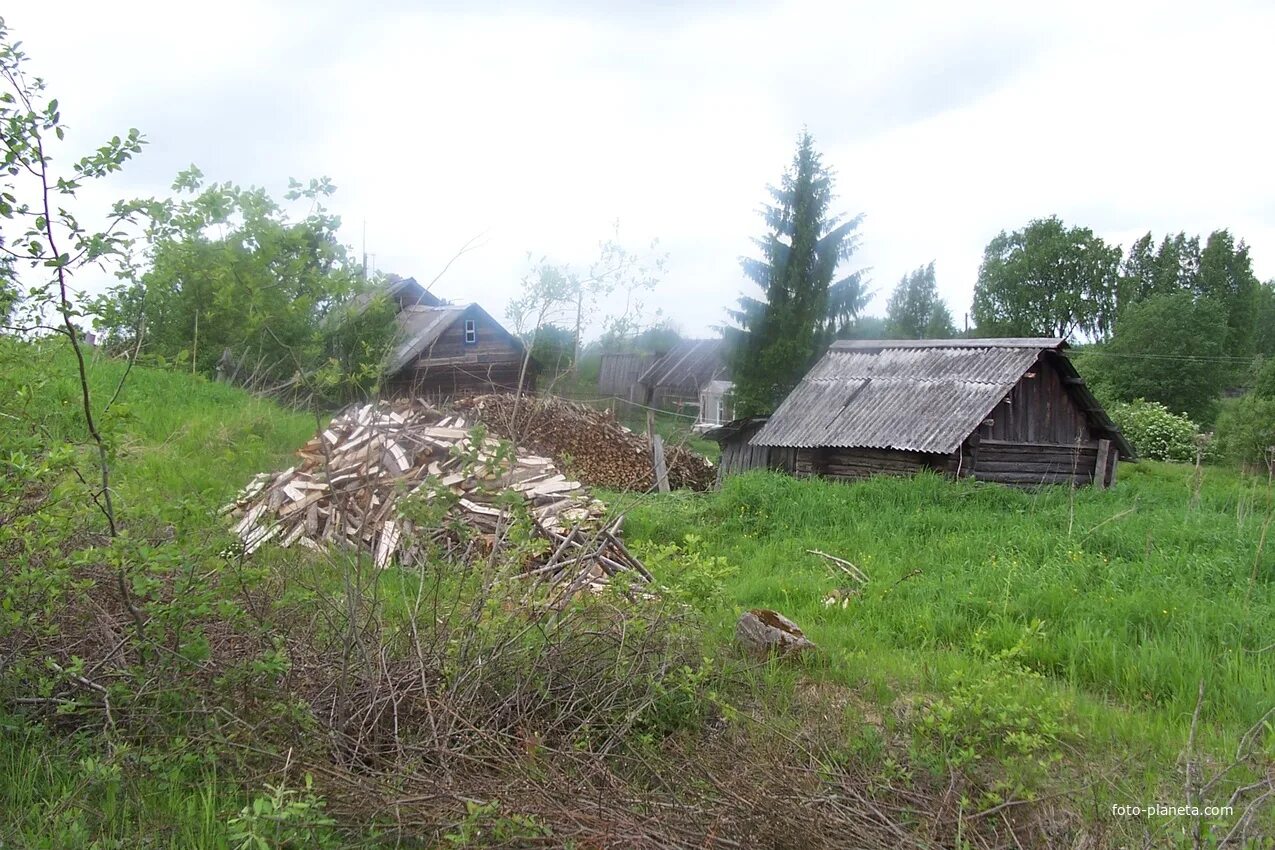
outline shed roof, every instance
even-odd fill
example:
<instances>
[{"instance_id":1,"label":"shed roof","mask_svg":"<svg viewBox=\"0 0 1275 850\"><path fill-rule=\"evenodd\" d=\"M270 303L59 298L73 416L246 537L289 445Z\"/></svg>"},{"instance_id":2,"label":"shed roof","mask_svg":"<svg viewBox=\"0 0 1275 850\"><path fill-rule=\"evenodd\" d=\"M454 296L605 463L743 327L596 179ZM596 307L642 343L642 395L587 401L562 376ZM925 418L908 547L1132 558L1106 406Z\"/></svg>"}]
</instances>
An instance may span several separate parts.
<instances>
[{"instance_id":1,"label":"shed roof","mask_svg":"<svg viewBox=\"0 0 1275 850\"><path fill-rule=\"evenodd\" d=\"M722 444L734 438L743 431L756 430L769 419L765 416L754 416L735 419L706 431L701 435L705 438Z\"/></svg>"},{"instance_id":2,"label":"shed roof","mask_svg":"<svg viewBox=\"0 0 1275 850\"><path fill-rule=\"evenodd\" d=\"M659 387L697 392L708 382L726 376L728 372L725 360L725 341L720 339L681 340L667 353L656 360L639 378L639 382L649 387Z\"/></svg>"},{"instance_id":3,"label":"shed roof","mask_svg":"<svg viewBox=\"0 0 1275 850\"><path fill-rule=\"evenodd\" d=\"M390 283L387 288L389 294L405 302L429 307L444 306L445 302L422 285L413 277L398 279Z\"/></svg>"},{"instance_id":4,"label":"shed roof","mask_svg":"<svg viewBox=\"0 0 1275 850\"><path fill-rule=\"evenodd\" d=\"M1087 389L1062 351L1067 342L1057 338L1013 338L1005 339L895 340L836 341L751 440L752 445L805 448L824 447L891 449L950 454L970 435L1041 356L1047 356L1063 376L1065 387L1096 429L1110 436L1124 457L1133 457L1132 448Z\"/></svg>"}]
</instances>

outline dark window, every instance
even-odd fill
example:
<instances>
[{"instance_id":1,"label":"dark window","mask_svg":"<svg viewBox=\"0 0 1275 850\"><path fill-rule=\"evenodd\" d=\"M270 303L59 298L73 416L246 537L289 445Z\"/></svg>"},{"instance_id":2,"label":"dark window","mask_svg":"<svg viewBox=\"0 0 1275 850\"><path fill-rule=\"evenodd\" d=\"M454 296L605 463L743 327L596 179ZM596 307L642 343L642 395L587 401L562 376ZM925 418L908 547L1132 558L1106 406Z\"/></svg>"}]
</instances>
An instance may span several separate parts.
<instances>
[{"instance_id":1,"label":"dark window","mask_svg":"<svg viewBox=\"0 0 1275 850\"><path fill-rule=\"evenodd\" d=\"M476 325L475 320L467 319L464 324L464 340L466 344L474 344L477 340Z\"/></svg>"}]
</instances>

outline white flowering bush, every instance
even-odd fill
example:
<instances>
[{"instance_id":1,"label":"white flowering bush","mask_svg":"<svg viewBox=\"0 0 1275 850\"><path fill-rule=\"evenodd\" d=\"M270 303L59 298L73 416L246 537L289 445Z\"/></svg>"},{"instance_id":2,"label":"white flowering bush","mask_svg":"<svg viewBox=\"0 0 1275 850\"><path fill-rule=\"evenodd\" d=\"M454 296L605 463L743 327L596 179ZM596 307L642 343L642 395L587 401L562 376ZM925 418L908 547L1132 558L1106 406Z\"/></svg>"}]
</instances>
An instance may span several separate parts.
<instances>
[{"instance_id":1,"label":"white flowering bush","mask_svg":"<svg viewBox=\"0 0 1275 850\"><path fill-rule=\"evenodd\" d=\"M1173 414L1164 404L1139 399L1132 402L1115 404L1109 411L1111 417L1134 447L1140 458L1178 462L1194 462L1196 458L1198 426L1184 414Z\"/></svg>"}]
</instances>

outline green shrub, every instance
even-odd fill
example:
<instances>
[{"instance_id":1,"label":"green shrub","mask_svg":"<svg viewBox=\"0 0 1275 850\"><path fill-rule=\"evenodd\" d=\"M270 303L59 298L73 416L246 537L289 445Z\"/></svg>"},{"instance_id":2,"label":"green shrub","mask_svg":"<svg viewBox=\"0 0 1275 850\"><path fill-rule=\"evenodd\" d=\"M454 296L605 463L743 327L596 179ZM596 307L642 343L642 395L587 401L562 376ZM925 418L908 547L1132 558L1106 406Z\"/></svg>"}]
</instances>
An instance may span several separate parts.
<instances>
[{"instance_id":1,"label":"green shrub","mask_svg":"<svg viewBox=\"0 0 1275 850\"><path fill-rule=\"evenodd\" d=\"M1171 412L1161 403L1139 399L1132 402L1115 404L1109 411L1112 418L1134 446L1139 456L1148 459L1181 462L1192 462L1196 459L1198 428L1185 414L1178 415Z\"/></svg>"},{"instance_id":2,"label":"green shrub","mask_svg":"<svg viewBox=\"0 0 1275 850\"><path fill-rule=\"evenodd\" d=\"M1252 395L1267 398L1275 398L1275 357L1265 359L1255 371Z\"/></svg>"},{"instance_id":3,"label":"green shrub","mask_svg":"<svg viewBox=\"0 0 1275 850\"><path fill-rule=\"evenodd\" d=\"M1217 427L1217 437L1220 451L1227 458L1243 464L1265 463L1268 447L1275 445L1275 397L1265 397L1252 393L1227 406L1220 415Z\"/></svg>"}]
</instances>

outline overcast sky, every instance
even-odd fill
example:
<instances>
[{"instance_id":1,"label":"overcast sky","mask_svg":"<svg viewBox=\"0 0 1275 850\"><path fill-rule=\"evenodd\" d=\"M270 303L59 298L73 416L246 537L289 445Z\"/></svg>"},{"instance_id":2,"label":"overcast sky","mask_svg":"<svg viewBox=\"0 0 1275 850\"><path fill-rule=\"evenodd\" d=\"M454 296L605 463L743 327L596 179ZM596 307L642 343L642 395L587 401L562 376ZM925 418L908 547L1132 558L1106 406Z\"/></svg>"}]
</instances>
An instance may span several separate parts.
<instances>
[{"instance_id":1,"label":"overcast sky","mask_svg":"<svg viewBox=\"0 0 1275 850\"><path fill-rule=\"evenodd\" d=\"M791 158L797 133L806 124L838 177L839 210L865 214L856 266L869 267L876 314L902 274L931 260L958 325L967 310L983 247L998 232L1054 213L1124 246L1145 231L1202 233L1226 226L1251 245L1258 277L1275 277L1275 180L1269 51L1275 32L1275 3L976 3L544 2L285 3L51 2L10 9L6 17L73 129L67 140L77 155L112 134L137 126L151 142L137 161L82 201L105 206L114 197L164 193L177 170L196 162L210 179L265 186L281 196L289 177L329 176L339 187L332 206L344 219L343 240L359 251L364 221L377 268L429 280L466 240L483 233L483 247L461 258L435 288L443 297L478 301L500 318L527 268L527 253L585 265L618 220L621 241L638 248L657 238L668 255L667 275L649 302L672 315L685 334L706 334L746 286L737 261L761 230L758 207Z\"/></svg>"}]
</instances>

